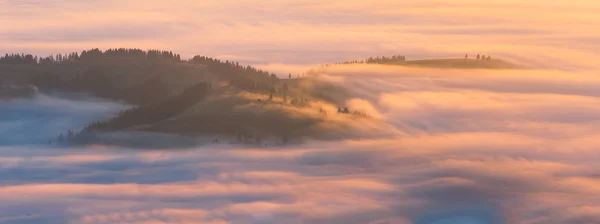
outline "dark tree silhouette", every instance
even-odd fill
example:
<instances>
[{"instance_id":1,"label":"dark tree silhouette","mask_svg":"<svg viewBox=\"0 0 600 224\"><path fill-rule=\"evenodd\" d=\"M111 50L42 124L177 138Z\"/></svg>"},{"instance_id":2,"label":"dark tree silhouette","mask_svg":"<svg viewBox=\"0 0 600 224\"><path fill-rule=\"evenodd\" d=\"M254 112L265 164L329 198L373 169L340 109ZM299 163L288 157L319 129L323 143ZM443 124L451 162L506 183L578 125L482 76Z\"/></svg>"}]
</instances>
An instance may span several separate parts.
<instances>
[{"instance_id":1,"label":"dark tree silhouette","mask_svg":"<svg viewBox=\"0 0 600 224\"><path fill-rule=\"evenodd\" d=\"M96 48L82 51L81 54L74 52L66 54L62 54L50 55L46 57L40 57L31 55L15 54L7 54L3 57L0 57L0 63L9 64L61 64L81 62L92 62L105 59L125 59L146 60L150 60L154 61L158 60L169 61L181 61L180 55L167 51L152 50L144 51L140 49L127 49L123 48L115 49L109 49L104 52Z\"/></svg>"},{"instance_id":2,"label":"dark tree silhouette","mask_svg":"<svg viewBox=\"0 0 600 224\"><path fill-rule=\"evenodd\" d=\"M0 57L0 64L30 64L41 67L19 78L24 82L33 84L41 89L68 92L86 92L100 97L119 100L123 100L138 106L154 104L172 98L165 84L156 76L168 77L170 72L178 73L180 68L186 71L205 70L217 76L222 80L229 80L229 84L238 89L266 94L275 95L280 86L284 85L282 93L286 93L288 98L292 97L287 90L288 83L280 81L275 74L249 66L242 65L237 62L220 60L198 55L188 60L182 60L180 56L170 51L131 49L124 48L101 50L97 48L65 54L55 54L42 57L23 54L6 54ZM120 77L125 73L131 72L147 74L147 69L152 69L156 71L154 75L149 77L142 75L140 81L123 81ZM209 82L208 89L213 88ZM67 64L71 66L62 66Z\"/></svg>"},{"instance_id":3,"label":"dark tree silhouette","mask_svg":"<svg viewBox=\"0 0 600 224\"><path fill-rule=\"evenodd\" d=\"M5 56L1 57L0 58L0 64L37 64L38 60L37 56L34 56L30 54L24 55L26 54L5 54Z\"/></svg>"},{"instance_id":4,"label":"dark tree silhouette","mask_svg":"<svg viewBox=\"0 0 600 224\"><path fill-rule=\"evenodd\" d=\"M406 57L404 56L398 55L394 55L390 57L383 56L381 57L375 57L377 58L370 57L364 60L359 61L357 60L348 61L340 63L335 63L338 64L385 64L389 64L400 63L406 61Z\"/></svg>"}]
</instances>

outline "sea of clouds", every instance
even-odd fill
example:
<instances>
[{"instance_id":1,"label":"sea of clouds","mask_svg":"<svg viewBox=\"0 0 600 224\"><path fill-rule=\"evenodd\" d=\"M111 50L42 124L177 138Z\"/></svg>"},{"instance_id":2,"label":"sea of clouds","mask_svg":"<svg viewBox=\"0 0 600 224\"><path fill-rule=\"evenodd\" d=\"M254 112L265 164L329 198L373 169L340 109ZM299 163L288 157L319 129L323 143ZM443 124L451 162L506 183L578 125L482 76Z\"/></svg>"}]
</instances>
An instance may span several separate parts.
<instances>
[{"instance_id":1,"label":"sea of clouds","mask_svg":"<svg viewBox=\"0 0 600 224\"><path fill-rule=\"evenodd\" d=\"M14 0L0 2L0 41L4 51L46 54L94 48L130 47L170 49L187 57L198 54L249 63L278 73L299 72L315 64L361 59L372 56L402 54L411 59L472 56L479 53L528 65L529 70L461 70L366 66L331 67L317 71L321 77L351 89L355 97L347 103L391 124L393 136L330 142L316 142L279 148L244 148L226 145L180 148L131 148L98 144L86 147L62 148L46 143L60 132L80 128L90 121L108 117L127 106L96 100L39 95L32 99L0 102L0 223L272 223L375 224L526 223L600 223L600 111L600 53L600 2L593 0L566 1L474 0L447 1L443 0L398 1L318 0L265 1L249 0L225 2L191 1L126 0L77 1L71 0Z\"/></svg>"},{"instance_id":2,"label":"sea of clouds","mask_svg":"<svg viewBox=\"0 0 600 224\"><path fill-rule=\"evenodd\" d=\"M43 139L55 137L51 130L82 127L87 121L107 117L126 106L97 100L69 99L40 95L33 99L1 102L0 137L0 223L343 223L393 224L500 223L600 223L600 169L598 165L600 138L600 79L593 73L543 70L454 70L355 65L328 68L319 71L320 76L353 90L349 105L375 115L393 125L396 136L328 142L317 142L278 148L254 148L225 145L213 145L173 149L157 147L132 149L98 144L85 147L63 148L46 144Z\"/></svg>"}]
</instances>

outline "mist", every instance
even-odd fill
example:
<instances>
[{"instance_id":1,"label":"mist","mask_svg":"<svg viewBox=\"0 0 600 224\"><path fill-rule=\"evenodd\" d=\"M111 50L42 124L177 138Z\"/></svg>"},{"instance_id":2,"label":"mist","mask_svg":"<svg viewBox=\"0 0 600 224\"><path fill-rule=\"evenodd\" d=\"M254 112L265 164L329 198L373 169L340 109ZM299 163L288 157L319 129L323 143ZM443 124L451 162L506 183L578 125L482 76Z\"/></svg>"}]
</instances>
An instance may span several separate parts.
<instances>
[{"instance_id":1,"label":"mist","mask_svg":"<svg viewBox=\"0 0 600 224\"><path fill-rule=\"evenodd\" d=\"M0 100L0 223L114 223L301 224L555 224L600 223L600 79L598 75L600 56L600 2L590 0L568 1L467 0L455 1L430 0L322 1L311 0L265 1L248 0L227 2L183 1L179 4L156 0L46 1L0 1L0 41L3 53L20 52L46 55L92 48L114 48L169 49L189 58L198 54L248 64L277 73L280 77L301 74L346 88L350 93L345 105L369 114L381 124L350 122L339 129L357 130L353 139L329 141L310 140L302 144L264 148L224 144L201 144L203 139L152 133L114 133L100 136L94 144L65 147L53 143L58 134L80 129L91 122L109 118L130 105L88 97L38 94L31 98ZM324 64L395 54L407 55L408 59L457 58L482 54L528 67L524 69L445 69L374 65L346 65L319 67Z\"/></svg>"},{"instance_id":2,"label":"mist","mask_svg":"<svg viewBox=\"0 0 600 224\"><path fill-rule=\"evenodd\" d=\"M0 221L11 223L113 223L117 222L136 223L415 223L600 223L599 209L597 149L600 137L600 92L594 89L600 82L593 74L543 70L446 70L367 65L351 65L320 69L314 75L352 90L348 104L367 112L393 126L393 135L338 141L310 141L305 144L282 147L258 148L225 144L181 147L174 149L159 145L131 148L122 144L98 144L68 148L48 146L44 141L56 135L56 131L80 127L89 121L108 116L127 106L110 102L39 95L33 98L2 102L2 129L0 199Z\"/></svg>"},{"instance_id":3,"label":"mist","mask_svg":"<svg viewBox=\"0 0 600 224\"><path fill-rule=\"evenodd\" d=\"M64 133L70 130L76 131L93 121L106 119L129 106L127 105L99 99L84 95L62 94L56 94L52 95L44 94L37 94L30 98L0 99L0 146L30 144L39 144L54 140L59 134Z\"/></svg>"}]
</instances>

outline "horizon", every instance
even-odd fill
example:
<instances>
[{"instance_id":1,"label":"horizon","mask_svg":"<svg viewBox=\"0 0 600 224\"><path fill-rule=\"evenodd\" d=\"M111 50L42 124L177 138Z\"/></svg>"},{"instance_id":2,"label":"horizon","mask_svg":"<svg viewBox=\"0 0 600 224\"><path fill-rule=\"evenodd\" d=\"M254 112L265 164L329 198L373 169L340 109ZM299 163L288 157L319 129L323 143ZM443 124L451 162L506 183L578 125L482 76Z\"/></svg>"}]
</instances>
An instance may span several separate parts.
<instances>
[{"instance_id":1,"label":"horizon","mask_svg":"<svg viewBox=\"0 0 600 224\"><path fill-rule=\"evenodd\" d=\"M596 13L600 6L596 1L577 1L577 5L564 1L546 1L538 0L525 2L492 0L488 1L463 0L450 3L440 0L412 1L392 1L384 0L369 2L357 1L279 1L266 3L256 0L249 0L233 3L216 3L188 1L170 4L155 0L147 1L132 0L122 1L110 0L94 1L56 0L52 1L21 0L0 2L0 42L2 54L14 52L42 55L80 51L84 49L132 48L168 50L179 53L184 58L200 55L226 60L231 60L275 72L290 70L298 71L314 65L361 59L373 56L399 54L415 59L460 57L467 53L471 55L482 54L511 59L544 68L567 70L588 70L598 68L593 62L599 59L599 26L600 16ZM432 10L431 6L445 6L445 10Z\"/></svg>"},{"instance_id":2,"label":"horizon","mask_svg":"<svg viewBox=\"0 0 600 224\"><path fill-rule=\"evenodd\" d=\"M354 64L371 64L386 65L383 63L365 63L369 59L392 57L389 55L378 55L361 59L355 59L348 61L341 61L337 62L308 65L304 67L292 69L287 71L283 70L273 71L263 68L257 67L254 65L240 63L243 66L248 65L271 74L275 74L279 77L283 77L284 78L291 74L295 76L304 74L320 67L333 65ZM129 50L140 50L146 53L150 51L168 52L177 57L180 62L188 62L192 61L194 57L208 57L203 55L195 55L189 58L179 58L180 55L176 52L167 50L155 49L119 48L121 49L110 48L108 49L92 48L79 51L64 53L50 54L46 56L20 53L4 53L5 56L0 55L0 59L2 57L18 55L25 56L30 55L36 59L38 64L40 64L42 58L46 59L52 57L56 59L59 55L65 57L72 54L77 54L80 56L83 52L95 50L99 50L100 52L105 53L110 50L118 50L122 49ZM479 54L473 55L466 54L461 57L434 58L412 59L409 58L405 55L393 55L396 56L402 56L406 62L430 61L451 60L459 59L460 60L464 59L475 60L479 60ZM501 58L495 58L491 60L506 62L510 65L520 66L524 66L523 64L515 63L509 59L508 60ZM233 60L225 60L218 58L211 58L223 62L236 63L240 62ZM480 56L485 57L485 54ZM522 68L528 67L526 65Z\"/></svg>"}]
</instances>

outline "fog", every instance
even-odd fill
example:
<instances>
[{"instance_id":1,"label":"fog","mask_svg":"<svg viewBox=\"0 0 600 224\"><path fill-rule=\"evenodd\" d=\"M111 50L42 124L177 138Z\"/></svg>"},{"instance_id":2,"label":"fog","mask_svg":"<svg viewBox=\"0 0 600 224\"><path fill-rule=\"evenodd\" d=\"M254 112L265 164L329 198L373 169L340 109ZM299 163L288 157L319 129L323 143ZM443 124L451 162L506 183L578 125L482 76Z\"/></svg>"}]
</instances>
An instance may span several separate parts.
<instances>
[{"instance_id":1,"label":"fog","mask_svg":"<svg viewBox=\"0 0 600 224\"><path fill-rule=\"evenodd\" d=\"M599 15L600 3L590 0L568 1L466 0L454 1L432 0L320 1L312 0L266 1L249 0L225 2L134 0L75 1L71 0L19 0L0 3L0 44L6 52L53 54L87 49L128 47L172 50L187 58L197 54L254 65L283 75L304 72L315 65L394 54L406 55L408 59L453 58L482 54L529 66L527 70L458 70L356 65L313 69L319 78L347 87L354 96L347 104L390 124L389 135L327 142L310 141L305 144L276 148L257 148L222 145L195 146L195 139L161 135L114 134L107 143L68 148L47 143L61 132L82 127L89 122L108 117L128 106L91 98L39 95L33 98L0 102L0 223L169 223L314 224L447 224L454 223L485 224L600 223L600 168L598 164L600 139ZM134 147L124 144L130 137L145 142ZM178 144L177 149L156 143L162 139ZM349 126L359 128L367 125L359 123Z\"/></svg>"},{"instance_id":2,"label":"fog","mask_svg":"<svg viewBox=\"0 0 600 224\"><path fill-rule=\"evenodd\" d=\"M107 117L127 106L96 100L39 95L34 98L0 102L2 109L0 159L0 223L292 223L446 224L453 223L600 223L600 185L597 147L600 143L600 92L595 89L600 81L594 74L544 70L444 70L362 65L327 68L315 71L322 78L351 89L354 98L347 103L391 124L397 134L375 138L322 142L312 141L305 144L276 148L254 148L220 144L173 149L158 145L135 149L117 145L96 144L83 147L66 148L49 145L45 141L61 131L79 128L89 121Z\"/></svg>"},{"instance_id":3,"label":"fog","mask_svg":"<svg viewBox=\"0 0 600 224\"><path fill-rule=\"evenodd\" d=\"M127 108L127 105L105 101L87 96L77 95L52 95L38 94L31 98L16 98L8 100L0 99L0 145L38 144L50 141L57 137L60 133L64 133L69 130L78 130L93 121L105 119L123 109Z\"/></svg>"}]
</instances>

